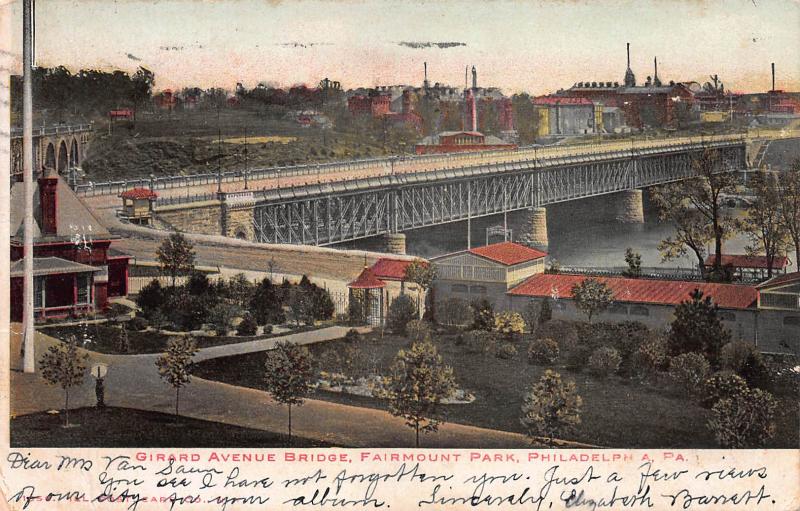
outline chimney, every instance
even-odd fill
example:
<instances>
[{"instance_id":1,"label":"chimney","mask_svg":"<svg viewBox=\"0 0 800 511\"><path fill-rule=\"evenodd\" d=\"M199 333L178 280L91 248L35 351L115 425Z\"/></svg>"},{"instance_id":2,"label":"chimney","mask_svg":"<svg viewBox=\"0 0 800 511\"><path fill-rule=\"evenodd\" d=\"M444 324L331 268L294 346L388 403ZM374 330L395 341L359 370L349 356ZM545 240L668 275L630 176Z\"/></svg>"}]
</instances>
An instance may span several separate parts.
<instances>
[{"instance_id":1,"label":"chimney","mask_svg":"<svg viewBox=\"0 0 800 511\"><path fill-rule=\"evenodd\" d=\"M477 116L476 103L474 94L472 90L467 90L467 121L466 125L468 130L469 129L473 132L477 132Z\"/></svg>"},{"instance_id":2,"label":"chimney","mask_svg":"<svg viewBox=\"0 0 800 511\"><path fill-rule=\"evenodd\" d=\"M40 209L41 215L41 230L43 235L50 235L54 236L58 235L57 228L57 195L58 177L48 172L44 174L38 180Z\"/></svg>"},{"instance_id":3,"label":"chimney","mask_svg":"<svg viewBox=\"0 0 800 511\"><path fill-rule=\"evenodd\" d=\"M658 79L657 66L657 57L654 57L654 80L656 80Z\"/></svg>"},{"instance_id":4,"label":"chimney","mask_svg":"<svg viewBox=\"0 0 800 511\"><path fill-rule=\"evenodd\" d=\"M630 66L630 42L626 43L627 49L627 67L629 70Z\"/></svg>"},{"instance_id":5,"label":"chimney","mask_svg":"<svg viewBox=\"0 0 800 511\"><path fill-rule=\"evenodd\" d=\"M477 89L477 72L475 66L472 66L472 87L473 89Z\"/></svg>"},{"instance_id":6,"label":"chimney","mask_svg":"<svg viewBox=\"0 0 800 511\"><path fill-rule=\"evenodd\" d=\"M775 91L775 65L774 61L771 65L772 73L772 91Z\"/></svg>"}]
</instances>

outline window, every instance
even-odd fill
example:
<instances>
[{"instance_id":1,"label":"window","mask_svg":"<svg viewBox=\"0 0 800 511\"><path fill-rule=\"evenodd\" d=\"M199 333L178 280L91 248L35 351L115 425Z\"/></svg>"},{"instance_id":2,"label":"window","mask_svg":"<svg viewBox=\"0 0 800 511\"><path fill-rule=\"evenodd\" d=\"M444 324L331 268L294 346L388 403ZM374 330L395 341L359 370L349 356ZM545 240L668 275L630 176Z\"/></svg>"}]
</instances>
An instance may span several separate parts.
<instances>
[{"instance_id":1,"label":"window","mask_svg":"<svg viewBox=\"0 0 800 511\"><path fill-rule=\"evenodd\" d=\"M636 305L635 305L630 307L630 315L643 316L649 316L649 310L646 306Z\"/></svg>"},{"instance_id":2,"label":"window","mask_svg":"<svg viewBox=\"0 0 800 511\"><path fill-rule=\"evenodd\" d=\"M718 313L720 320L725 321L732 322L736 321L736 317L734 313L725 311L721 311Z\"/></svg>"},{"instance_id":3,"label":"window","mask_svg":"<svg viewBox=\"0 0 800 511\"><path fill-rule=\"evenodd\" d=\"M783 320L783 322L784 326L787 326L800 327L800 316L785 316Z\"/></svg>"},{"instance_id":4,"label":"window","mask_svg":"<svg viewBox=\"0 0 800 511\"><path fill-rule=\"evenodd\" d=\"M470 293L473 294L486 294L487 290L485 286L475 285L477 286L471 286L470 289Z\"/></svg>"},{"instance_id":5,"label":"window","mask_svg":"<svg viewBox=\"0 0 800 511\"><path fill-rule=\"evenodd\" d=\"M89 278L89 274L78 274L77 277L77 304L88 304L90 301Z\"/></svg>"},{"instance_id":6,"label":"window","mask_svg":"<svg viewBox=\"0 0 800 511\"><path fill-rule=\"evenodd\" d=\"M460 284L453 284L450 290L454 293L464 293L468 292L468 288L466 285Z\"/></svg>"},{"instance_id":7,"label":"window","mask_svg":"<svg viewBox=\"0 0 800 511\"><path fill-rule=\"evenodd\" d=\"M42 301L45 277L34 277L34 308L41 308L43 305Z\"/></svg>"}]
</instances>

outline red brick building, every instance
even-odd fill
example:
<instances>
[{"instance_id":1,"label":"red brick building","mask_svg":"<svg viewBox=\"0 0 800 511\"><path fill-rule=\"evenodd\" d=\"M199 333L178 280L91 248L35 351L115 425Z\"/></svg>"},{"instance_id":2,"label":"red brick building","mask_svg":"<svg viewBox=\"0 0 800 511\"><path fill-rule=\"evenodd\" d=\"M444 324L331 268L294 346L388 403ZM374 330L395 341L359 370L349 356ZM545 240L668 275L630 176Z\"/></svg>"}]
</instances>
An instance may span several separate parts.
<instances>
[{"instance_id":1,"label":"red brick building","mask_svg":"<svg viewBox=\"0 0 800 511\"><path fill-rule=\"evenodd\" d=\"M380 117L390 112L391 99L391 95L372 92L367 95L356 95L348 98L348 109L351 114L355 116L365 116Z\"/></svg>"},{"instance_id":2,"label":"red brick building","mask_svg":"<svg viewBox=\"0 0 800 511\"><path fill-rule=\"evenodd\" d=\"M60 176L53 172L38 179L34 192L34 311L36 318L64 317L107 308L109 297L126 295L128 291L128 256L110 247L115 237L97 219ZM24 184L18 181L12 188L10 209L11 247L11 315L13 320L22 320L24 263L23 259Z\"/></svg>"}]
</instances>

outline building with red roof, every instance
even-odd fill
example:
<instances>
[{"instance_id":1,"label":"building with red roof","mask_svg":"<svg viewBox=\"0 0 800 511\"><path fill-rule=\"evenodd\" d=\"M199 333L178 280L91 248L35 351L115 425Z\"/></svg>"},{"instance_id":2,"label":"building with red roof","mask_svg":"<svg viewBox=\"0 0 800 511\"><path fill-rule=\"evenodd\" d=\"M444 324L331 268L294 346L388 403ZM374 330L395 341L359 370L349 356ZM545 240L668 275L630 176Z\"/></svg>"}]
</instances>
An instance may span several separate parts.
<instances>
[{"instance_id":1,"label":"building with red roof","mask_svg":"<svg viewBox=\"0 0 800 511\"><path fill-rule=\"evenodd\" d=\"M724 254L721 257L721 263L723 267L730 270L734 280L762 280L768 278L768 273L769 262L767 257L762 255ZM782 274L786 272L788 265L788 258L784 256L775 256L772 262L772 275ZM711 254L705 259L704 266L708 269L712 269L715 261L715 254Z\"/></svg>"},{"instance_id":2,"label":"building with red roof","mask_svg":"<svg viewBox=\"0 0 800 511\"><path fill-rule=\"evenodd\" d=\"M146 188L133 188L120 193L119 196L123 201L123 207L120 213L120 217L132 223L146 225L150 223L153 213L153 205L158 196L154 191Z\"/></svg>"},{"instance_id":3,"label":"building with red roof","mask_svg":"<svg viewBox=\"0 0 800 511\"><path fill-rule=\"evenodd\" d=\"M544 264L547 253L513 242L501 242L441 256L431 260L437 271L437 279L435 285L435 294L437 302L451 298L460 298L468 301L478 298L485 298L497 306L501 306L506 302L505 293L509 289L532 275L544 272Z\"/></svg>"}]
</instances>

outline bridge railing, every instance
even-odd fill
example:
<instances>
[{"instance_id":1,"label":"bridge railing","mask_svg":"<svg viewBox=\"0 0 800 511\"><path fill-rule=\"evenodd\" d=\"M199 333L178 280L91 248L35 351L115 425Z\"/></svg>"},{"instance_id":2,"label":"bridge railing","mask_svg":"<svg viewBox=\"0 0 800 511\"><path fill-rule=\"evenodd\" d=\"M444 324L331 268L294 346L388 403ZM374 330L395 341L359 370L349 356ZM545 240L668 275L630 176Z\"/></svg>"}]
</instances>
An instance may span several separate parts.
<instances>
[{"instance_id":1,"label":"bridge railing","mask_svg":"<svg viewBox=\"0 0 800 511\"><path fill-rule=\"evenodd\" d=\"M83 123L85 124L65 125L58 125L38 127L33 127L33 137L61 134L78 133L78 132L93 131L94 125L90 123ZM23 135L23 128L17 127L11 128L11 138L21 138Z\"/></svg>"},{"instance_id":2,"label":"bridge railing","mask_svg":"<svg viewBox=\"0 0 800 511\"><path fill-rule=\"evenodd\" d=\"M361 170L372 170L374 174L400 174L450 169L468 166L526 162L613 152L640 152L667 147L706 146L745 140L741 135L721 135L705 137L689 137L643 140L628 140L613 142L552 147L528 146L513 151L501 150L378 158L288 166L255 168L247 171L237 170L199 174L145 178L123 181L79 184L75 188L76 193L83 196L114 195L131 188L144 186L156 190L171 189L211 184L219 182L226 183L274 178L306 176L317 176L317 181L324 175L348 173Z\"/></svg>"}]
</instances>

